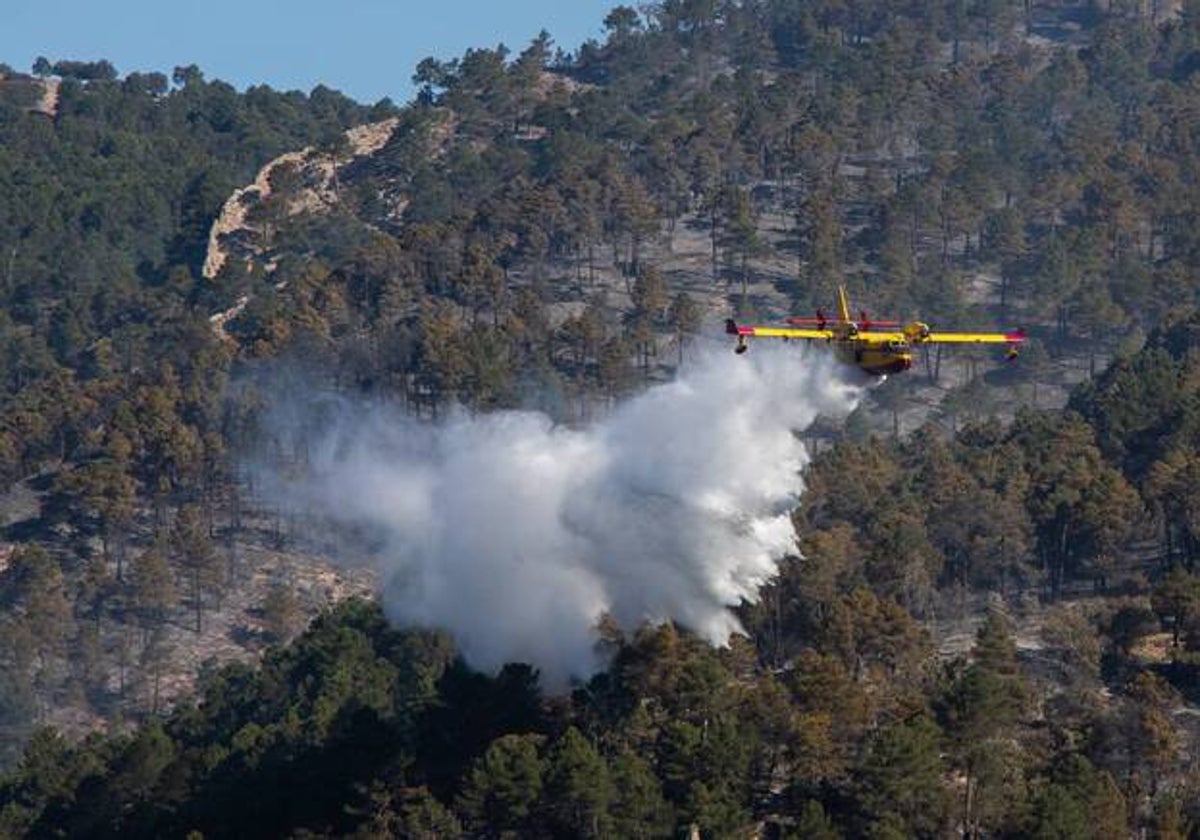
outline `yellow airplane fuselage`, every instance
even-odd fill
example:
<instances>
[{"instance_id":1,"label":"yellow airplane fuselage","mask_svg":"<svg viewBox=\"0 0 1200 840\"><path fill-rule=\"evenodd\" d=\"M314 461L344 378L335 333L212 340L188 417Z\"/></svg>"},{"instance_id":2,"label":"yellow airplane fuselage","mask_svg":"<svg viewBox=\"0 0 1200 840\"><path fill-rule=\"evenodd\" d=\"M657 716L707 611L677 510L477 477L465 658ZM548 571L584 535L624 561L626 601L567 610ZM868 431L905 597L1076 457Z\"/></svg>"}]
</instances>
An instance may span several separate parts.
<instances>
[{"instance_id":1,"label":"yellow airplane fuselage","mask_svg":"<svg viewBox=\"0 0 1200 840\"><path fill-rule=\"evenodd\" d=\"M915 321L902 326L899 321L870 321L864 312L859 320L852 319L845 289L838 286L838 311L836 317L828 318L818 310L818 318L789 318L789 326L744 326L731 319L726 322L726 333L737 337L737 353L745 352L750 338L771 338L829 344L839 359L872 375L881 376L906 371L912 367L915 347L933 344L1002 344L1007 346L1009 359L1016 356L1018 347L1025 339L1025 332L1019 329L1005 332L947 332L933 331L924 323Z\"/></svg>"},{"instance_id":2,"label":"yellow airplane fuselage","mask_svg":"<svg viewBox=\"0 0 1200 840\"><path fill-rule=\"evenodd\" d=\"M837 358L845 363L855 365L869 375L880 376L902 372L911 368L913 363L913 355L910 345L895 343L891 347L854 339L834 340L835 350Z\"/></svg>"}]
</instances>

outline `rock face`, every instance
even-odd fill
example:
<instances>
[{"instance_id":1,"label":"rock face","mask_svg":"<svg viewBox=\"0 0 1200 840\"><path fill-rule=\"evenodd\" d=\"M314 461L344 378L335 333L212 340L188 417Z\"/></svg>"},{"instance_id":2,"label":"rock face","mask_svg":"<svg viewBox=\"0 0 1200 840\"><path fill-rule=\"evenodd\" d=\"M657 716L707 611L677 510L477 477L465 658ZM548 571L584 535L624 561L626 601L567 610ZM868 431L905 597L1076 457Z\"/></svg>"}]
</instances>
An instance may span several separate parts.
<instances>
[{"instance_id":1,"label":"rock face","mask_svg":"<svg viewBox=\"0 0 1200 840\"><path fill-rule=\"evenodd\" d=\"M251 217L254 208L272 196L272 179L289 167L294 168L294 176L289 178L287 205L282 210L285 216L329 210L339 205L339 185L346 179L354 179L370 168L370 158L385 150L393 140L402 119L394 117L383 121L359 126L345 132L346 147L335 155L324 149L309 147L282 155L262 167L252 183L235 191L225 203L210 231L202 277L213 280L232 259L243 258L250 262L264 256L263 231ZM456 140L459 121L453 111L438 107L425 112L432 117L417 130L416 147L430 161L442 157ZM389 205L383 217L388 225L399 225L408 202L403 188L383 177L371 183ZM570 93L591 87L548 72L542 74L535 86L535 95L544 98L556 93ZM547 136L548 128L528 124L517 135L515 139L528 142ZM240 313L240 303L232 308L212 316L217 329Z\"/></svg>"},{"instance_id":2,"label":"rock face","mask_svg":"<svg viewBox=\"0 0 1200 840\"><path fill-rule=\"evenodd\" d=\"M27 107L27 111L44 115L52 119L57 115L59 92L61 81L56 78L42 78L19 74L7 76L0 72L0 90L9 89L24 91L33 91L34 100L32 104Z\"/></svg>"},{"instance_id":3,"label":"rock face","mask_svg":"<svg viewBox=\"0 0 1200 840\"><path fill-rule=\"evenodd\" d=\"M271 178L285 167L292 166L302 173L304 185L289 203L288 212L316 211L337 204L336 180L338 171L351 160L369 156L383 148L391 137L399 121L396 117L383 121L356 127L346 132L347 148L343 156L335 158L312 147L282 155L265 165L258 173L253 183L234 192L226 202L211 229L202 274L205 279L216 278L235 250L246 250L253 256L262 250L254 243L253 229L248 220L250 209L271 195Z\"/></svg>"},{"instance_id":4,"label":"rock face","mask_svg":"<svg viewBox=\"0 0 1200 840\"><path fill-rule=\"evenodd\" d=\"M262 167L251 184L239 189L228 198L210 230L202 273L204 279L214 280L232 259L261 265L269 275L275 264L268 253L266 224L253 217L254 212L279 186L278 176L287 181L285 203L271 211L286 216L327 212L340 206L344 188L368 179L389 208L382 217L364 223L373 227L382 221L388 226L399 226L409 199L403 186L373 174L379 157L388 155L387 147L402 138L395 137L402 120L391 118L383 121L359 126L345 132L345 148L335 153L312 147L281 155ZM453 142L458 122L452 112L437 109L432 120L421 125L416 137L418 155L432 160L444 155ZM226 326L240 316L252 298L244 294L226 308L209 316L216 337L228 341Z\"/></svg>"},{"instance_id":5,"label":"rock face","mask_svg":"<svg viewBox=\"0 0 1200 840\"><path fill-rule=\"evenodd\" d=\"M207 279L215 278L225 265L228 259L227 243L233 237L248 228L247 215L254 202L270 195L270 180L272 173L285 164L303 162L304 153L292 152L275 159L262 168L251 185L236 190L225 203L209 234L209 242L201 275Z\"/></svg>"},{"instance_id":6,"label":"rock face","mask_svg":"<svg viewBox=\"0 0 1200 840\"><path fill-rule=\"evenodd\" d=\"M45 79L40 81L42 88L42 94L39 100L32 109L35 113L40 113L52 118L56 117L57 112L60 83L59 79Z\"/></svg>"},{"instance_id":7,"label":"rock face","mask_svg":"<svg viewBox=\"0 0 1200 840\"><path fill-rule=\"evenodd\" d=\"M398 118L392 118L380 122L368 124L350 129L346 134L348 140L354 156L365 156L373 154L383 148L391 137L398 123Z\"/></svg>"}]
</instances>

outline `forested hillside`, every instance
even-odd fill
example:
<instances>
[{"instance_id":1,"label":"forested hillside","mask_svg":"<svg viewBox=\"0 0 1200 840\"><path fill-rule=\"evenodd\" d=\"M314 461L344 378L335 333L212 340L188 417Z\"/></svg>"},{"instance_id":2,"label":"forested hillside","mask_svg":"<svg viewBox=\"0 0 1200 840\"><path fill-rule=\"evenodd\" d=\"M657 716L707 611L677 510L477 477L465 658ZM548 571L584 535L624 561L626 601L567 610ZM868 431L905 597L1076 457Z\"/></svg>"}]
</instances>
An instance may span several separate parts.
<instances>
[{"instance_id":1,"label":"forested hillside","mask_svg":"<svg viewBox=\"0 0 1200 840\"><path fill-rule=\"evenodd\" d=\"M544 33L515 54L500 46L418 65L414 103L364 107L321 87L307 94L234 89L191 68L120 76L109 63L42 62L0 91L0 476L8 490L0 510L0 748L11 773L0 781L0 834L483 836L741 836L761 827L773 836L1186 836L1197 824L1196 654L1200 645L1200 431L1196 417L1200 4L669 0L608 14L605 39L563 53ZM612 664L567 696L548 696L521 663L490 676L472 672L437 631L388 627L377 607L354 599L324 614L291 645L308 612L336 597L300 601L287 573L268 581L260 565L311 551L304 521L269 503L242 464L248 452L291 471L306 465L267 425L262 370L300 367L305 387L387 399L434 423L451 409L540 408L562 423L586 424L647 383L667 378L691 346L728 314L763 319L827 304L840 281L873 312L958 326L1027 326L1033 346L1008 370L977 353L948 373L939 356L879 389L813 462L795 522L799 551L740 617L748 635L717 651L672 625L596 632ZM208 663L195 702L159 692L190 646L214 634L252 653L275 641L260 665ZM919 431L901 436L901 416L917 399L940 403ZM74 717L101 733L81 741L42 727ZM361 148L344 132L371 122L388 136ZM237 196L239 225L212 233L223 206ZM1095 369L1062 408L1046 397ZM947 642L946 621L972 629L968 645ZM60 82L50 108L39 77Z\"/></svg>"},{"instance_id":2,"label":"forested hillside","mask_svg":"<svg viewBox=\"0 0 1200 840\"><path fill-rule=\"evenodd\" d=\"M206 82L197 67L176 68L173 85L162 73L117 75L110 65L61 62L52 114L37 106L40 82L28 76L0 86L0 232L4 251L0 315L0 474L7 490L0 512L6 542L1 547L0 755L9 762L34 722L69 707L89 722L119 714L138 672L155 697L169 646L151 631L172 617L184 586L214 588L219 563L229 575L237 565L212 547L212 508L228 471L220 401L233 356L212 337L207 315L213 293L198 282L211 223L230 192L273 156L390 112L387 102L374 112L326 89L284 95L261 87L240 94L222 82ZM197 630L204 605L192 598ZM177 553L191 550L190 567Z\"/></svg>"}]
</instances>

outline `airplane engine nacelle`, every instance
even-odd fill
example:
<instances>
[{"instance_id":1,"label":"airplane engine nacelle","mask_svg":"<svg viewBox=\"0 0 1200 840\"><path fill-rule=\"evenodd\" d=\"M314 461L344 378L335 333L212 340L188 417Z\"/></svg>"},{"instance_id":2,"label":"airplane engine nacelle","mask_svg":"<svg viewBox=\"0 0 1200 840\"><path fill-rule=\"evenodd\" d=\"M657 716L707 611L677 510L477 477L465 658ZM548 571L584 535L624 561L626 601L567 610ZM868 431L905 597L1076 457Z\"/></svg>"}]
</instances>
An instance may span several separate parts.
<instances>
[{"instance_id":1,"label":"airplane engine nacelle","mask_svg":"<svg viewBox=\"0 0 1200 840\"><path fill-rule=\"evenodd\" d=\"M905 326L903 331L906 338L911 342L919 342L928 338L930 334L930 329L927 324L920 322L912 322Z\"/></svg>"}]
</instances>

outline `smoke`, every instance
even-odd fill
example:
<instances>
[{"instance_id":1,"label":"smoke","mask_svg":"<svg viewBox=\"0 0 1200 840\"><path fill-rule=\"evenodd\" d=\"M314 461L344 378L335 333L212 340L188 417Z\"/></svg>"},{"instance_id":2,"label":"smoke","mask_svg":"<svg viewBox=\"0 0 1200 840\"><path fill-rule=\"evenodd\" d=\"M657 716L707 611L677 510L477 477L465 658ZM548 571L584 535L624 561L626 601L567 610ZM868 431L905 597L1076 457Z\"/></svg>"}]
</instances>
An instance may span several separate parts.
<instances>
[{"instance_id":1,"label":"smoke","mask_svg":"<svg viewBox=\"0 0 1200 840\"><path fill-rule=\"evenodd\" d=\"M447 628L472 666L489 671L513 660L531 663L555 686L597 670L596 623L607 612L626 630L648 621L676 620L716 645L740 628L729 607L756 599L759 587L774 575L778 558L795 548L790 513L803 487L799 473L808 455L793 431L807 428L819 415L851 411L862 392L825 353L806 354L798 348L758 346L748 356L706 352L671 383L656 386L618 406L608 417L583 430L558 426L540 412L507 412L476 416L459 415L436 426L403 417L393 408L327 400L291 416L287 429L303 436L311 456L303 479L270 481L279 500L373 538L385 609L396 623Z\"/></svg>"}]
</instances>

